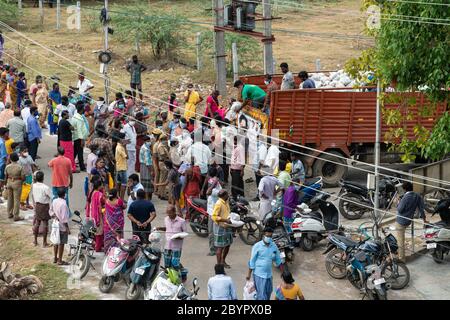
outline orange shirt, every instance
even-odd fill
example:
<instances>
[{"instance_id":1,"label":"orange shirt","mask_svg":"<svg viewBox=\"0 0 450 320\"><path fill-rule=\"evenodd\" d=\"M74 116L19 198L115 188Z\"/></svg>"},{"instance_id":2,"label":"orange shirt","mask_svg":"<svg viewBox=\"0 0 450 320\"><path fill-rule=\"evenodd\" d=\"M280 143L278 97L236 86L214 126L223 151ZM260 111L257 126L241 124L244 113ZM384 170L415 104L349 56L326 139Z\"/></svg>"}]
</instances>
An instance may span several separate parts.
<instances>
[{"instance_id":1,"label":"orange shirt","mask_svg":"<svg viewBox=\"0 0 450 320\"><path fill-rule=\"evenodd\" d=\"M70 183L70 176L72 173L72 165L70 159L66 157L62 156L58 156L50 161L48 164L49 167L53 169L52 172L52 187L68 187Z\"/></svg>"}]
</instances>

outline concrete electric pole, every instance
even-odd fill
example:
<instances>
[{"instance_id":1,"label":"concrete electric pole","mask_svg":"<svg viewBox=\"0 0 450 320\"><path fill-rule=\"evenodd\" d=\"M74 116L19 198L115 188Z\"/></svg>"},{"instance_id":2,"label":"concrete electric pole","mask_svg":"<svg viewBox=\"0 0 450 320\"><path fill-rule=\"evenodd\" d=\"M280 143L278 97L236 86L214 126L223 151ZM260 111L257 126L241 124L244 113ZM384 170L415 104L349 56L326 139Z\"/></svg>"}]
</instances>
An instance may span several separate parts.
<instances>
[{"instance_id":1,"label":"concrete electric pole","mask_svg":"<svg viewBox=\"0 0 450 320\"><path fill-rule=\"evenodd\" d=\"M264 74L274 74L273 52L272 43L272 13L270 0L263 0L263 13L264 29L263 34L265 38L263 40L264 45L263 49L264 53Z\"/></svg>"},{"instance_id":2,"label":"concrete electric pole","mask_svg":"<svg viewBox=\"0 0 450 320\"><path fill-rule=\"evenodd\" d=\"M215 49L216 71L216 80L217 88L220 92L220 94L224 99L227 95L226 76L226 65L225 42L225 34L223 30L215 30ZM224 0L212 0L215 13L215 25L219 27L224 27Z\"/></svg>"},{"instance_id":3,"label":"concrete electric pole","mask_svg":"<svg viewBox=\"0 0 450 320\"><path fill-rule=\"evenodd\" d=\"M104 30L104 52L107 52L109 48L108 44L109 28L109 19L108 4L108 0L104 0L104 6L106 14L105 13ZM108 65L106 62L103 66L104 86L104 98L107 105L109 105L109 84L108 69Z\"/></svg>"}]
</instances>

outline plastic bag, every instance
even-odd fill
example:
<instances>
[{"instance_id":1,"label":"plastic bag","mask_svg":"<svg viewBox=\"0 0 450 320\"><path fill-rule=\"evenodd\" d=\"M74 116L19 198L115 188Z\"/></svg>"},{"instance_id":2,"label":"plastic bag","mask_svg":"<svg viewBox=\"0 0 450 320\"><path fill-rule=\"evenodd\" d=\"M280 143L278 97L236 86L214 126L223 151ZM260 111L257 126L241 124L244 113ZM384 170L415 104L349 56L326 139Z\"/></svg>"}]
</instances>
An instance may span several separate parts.
<instances>
[{"instance_id":1,"label":"plastic bag","mask_svg":"<svg viewBox=\"0 0 450 320\"><path fill-rule=\"evenodd\" d=\"M243 292L243 300L256 300L256 289L253 281L247 281L244 287Z\"/></svg>"},{"instance_id":2,"label":"plastic bag","mask_svg":"<svg viewBox=\"0 0 450 320\"><path fill-rule=\"evenodd\" d=\"M50 241L55 245L61 244L60 243L60 236L59 221L55 219L54 218L52 224L51 228Z\"/></svg>"},{"instance_id":3,"label":"plastic bag","mask_svg":"<svg viewBox=\"0 0 450 320\"><path fill-rule=\"evenodd\" d=\"M112 177L110 173L108 173L108 184L109 190L110 190L114 188L114 179L113 181Z\"/></svg>"},{"instance_id":4,"label":"plastic bag","mask_svg":"<svg viewBox=\"0 0 450 320\"><path fill-rule=\"evenodd\" d=\"M22 185L22 188L20 200L21 203L25 203L28 197L31 190L31 185L26 183Z\"/></svg>"}]
</instances>

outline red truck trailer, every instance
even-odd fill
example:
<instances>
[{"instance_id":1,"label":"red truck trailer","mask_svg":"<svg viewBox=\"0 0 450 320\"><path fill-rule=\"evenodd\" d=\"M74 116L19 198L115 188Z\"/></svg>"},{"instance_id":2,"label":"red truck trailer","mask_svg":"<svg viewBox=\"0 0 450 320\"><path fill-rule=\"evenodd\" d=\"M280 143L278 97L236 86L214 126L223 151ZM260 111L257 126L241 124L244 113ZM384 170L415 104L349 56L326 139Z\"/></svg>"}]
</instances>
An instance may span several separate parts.
<instances>
[{"instance_id":1,"label":"red truck trailer","mask_svg":"<svg viewBox=\"0 0 450 320\"><path fill-rule=\"evenodd\" d=\"M360 89L338 88L316 89L276 91L272 92L271 96L270 117L265 115L257 109L246 107L243 113L250 118L260 122L262 127L267 130L268 135L277 136L288 143L279 143L290 149L297 148L289 143L299 144L317 150L298 148L303 153L302 160L310 175L324 177L324 182L329 186L335 186L346 174L349 168L340 164L348 163L342 157L373 163L376 126L376 92L364 91ZM402 93L410 98L414 98L415 105L411 107L398 109L404 113L408 110L413 115L413 119L405 122L410 138L414 138L413 127L419 124L431 130L436 120L447 108L447 103L438 105L432 116L422 117L418 110L430 103L422 93ZM387 145L382 143L381 163L391 163L400 162L400 155L387 152ZM264 76L245 76L240 79L246 84L255 84L265 89ZM382 141L389 127L382 120ZM385 103L384 108L399 108L399 103ZM276 83L281 83L281 76L274 76ZM324 151L334 155L324 154ZM387 93L388 97L394 93Z\"/></svg>"}]
</instances>

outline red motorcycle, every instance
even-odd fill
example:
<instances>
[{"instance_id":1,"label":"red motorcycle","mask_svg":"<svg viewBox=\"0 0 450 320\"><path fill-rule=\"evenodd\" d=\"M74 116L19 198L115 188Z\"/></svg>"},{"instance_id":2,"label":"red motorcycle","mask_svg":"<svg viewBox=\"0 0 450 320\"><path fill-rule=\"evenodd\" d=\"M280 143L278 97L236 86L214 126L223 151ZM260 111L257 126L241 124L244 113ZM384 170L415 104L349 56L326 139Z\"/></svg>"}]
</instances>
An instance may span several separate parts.
<instances>
[{"instance_id":1,"label":"red motorcycle","mask_svg":"<svg viewBox=\"0 0 450 320\"><path fill-rule=\"evenodd\" d=\"M237 200L230 198L230 204L231 212L239 214L240 220L244 222L243 227L235 228L241 239L245 244L252 245L261 240L263 233L263 227L260 221L257 220L256 217L250 215L251 212L249 203L245 198L238 196ZM194 233L199 236L206 238L208 235L208 225L209 215L207 211L207 201L199 198L188 198L186 202L187 204L187 209L186 220L190 222L190 225Z\"/></svg>"}]
</instances>

